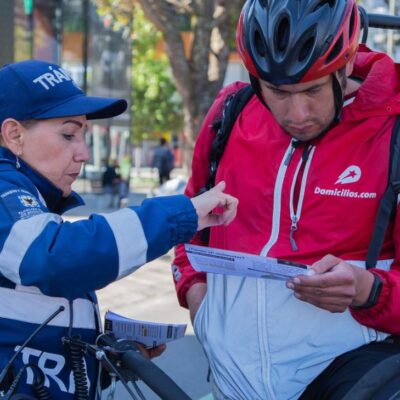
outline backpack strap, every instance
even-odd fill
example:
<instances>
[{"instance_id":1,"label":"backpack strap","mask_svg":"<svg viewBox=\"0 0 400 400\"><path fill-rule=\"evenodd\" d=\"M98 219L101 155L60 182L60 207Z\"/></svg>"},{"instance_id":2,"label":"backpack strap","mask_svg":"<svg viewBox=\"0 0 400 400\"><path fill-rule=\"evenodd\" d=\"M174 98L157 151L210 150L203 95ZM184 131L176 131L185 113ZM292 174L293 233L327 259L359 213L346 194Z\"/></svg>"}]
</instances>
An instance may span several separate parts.
<instances>
[{"instance_id":1,"label":"backpack strap","mask_svg":"<svg viewBox=\"0 0 400 400\"><path fill-rule=\"evenodd\" d=\"M247 85L228 95L224 102L223 110L221 116L213 121L212 127L215 132L216 130L216 135L211 145L209 160L209 175L204 187L198 193L202 193L210 189L215 186L215 181L217 169L230 135L232 129L238 116L248 102L254 94L254 92L251 85ZM210 228L205 228L200 233L201 240L207 244L209 241Z\"/></svg>"},{"instance_id":2,"label":"backpack strap","mask_svg":"<svg viewBox=\"0 0 400 400\"><path fill-rule=\"evenodd\" d=\"M210 153L209 172L209 176L205 185L205 189L209 190L215 185L215 181L217 169L230 135L232 129L238 116L248 102L254 94L254 92L251 85L246 85L236 92L231 94L225 99L224 106L221 116L221 118L217 119L213 122L213 128L216 132L216 136L212 143Z\"/></svg>"},{"instance_id":3,"label":"backpack strap","mask_svg":"<svg viewBox=\"0 0 400 400\"><path fill-rule=\"evenodd\" d=\"M389 172L389 178L387 187L380 202L371 239L368 250L366 262L366 267L367 269L375 267L381 250L384 238L389 222L389 220L394 218L396 212L398 195L400 192L400 116L398 116L392 132L390 147Z\"/></svg>"}]
</instances>

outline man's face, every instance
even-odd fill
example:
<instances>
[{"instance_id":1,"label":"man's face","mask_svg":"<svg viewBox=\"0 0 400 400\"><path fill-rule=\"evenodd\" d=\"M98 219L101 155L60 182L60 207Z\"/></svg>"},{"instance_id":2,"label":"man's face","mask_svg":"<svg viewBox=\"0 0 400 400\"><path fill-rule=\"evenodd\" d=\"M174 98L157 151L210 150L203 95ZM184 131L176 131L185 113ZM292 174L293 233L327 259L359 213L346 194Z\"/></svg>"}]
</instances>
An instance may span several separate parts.
<instances>
[{"instance_id":1,"label":"man's face","mask_svg":"<svg viewBox=\"0 0 400 400\"><path fill-rule=\"evenodd\" d=\"M261 88L265 101L278 123L293 137L301 141L309 141L319 136L331 123L335 114L335 108L333 91L332 86L332 77L329 75L316 80L304 83L277 86L265 81L260 81Z\"/></svg>"},{"instance_id":2,"label":"man's face","mask_svg":"<svg viewBox=\"0 0 400 400\"><path fill-rule=\"evenodd\" d=\"M86 116L74 116L76 117L59 118L39 121L32 126L24 129L24 133L22 145L22 154L21 158L45 177L49 180L62 191L64 196L68 196L71 192L71 186L78 176L83 162L89 160L89 152L88 147L85 141L84 133L86 128Z\"/></svg>"}]
</instances>

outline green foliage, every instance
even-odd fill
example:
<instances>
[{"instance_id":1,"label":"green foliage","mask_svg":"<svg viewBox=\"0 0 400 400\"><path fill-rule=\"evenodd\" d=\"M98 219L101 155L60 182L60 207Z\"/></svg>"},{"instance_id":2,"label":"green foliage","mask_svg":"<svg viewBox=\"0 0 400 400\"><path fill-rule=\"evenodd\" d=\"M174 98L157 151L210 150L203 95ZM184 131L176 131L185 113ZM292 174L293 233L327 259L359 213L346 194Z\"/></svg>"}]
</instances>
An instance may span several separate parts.
<instances>
[{"instance_id":1,"label":"green foliage","mask_svg":"<svg viewBox=\"0 0 400 400\"><path fill-rule=\"evenodd\" d=\"M139 5L132 6L132 0L96 0L97 9L100 16L104 19L116 30L121 30L131 23L132 33L132 126L131 139L135 142L140 142L144 139L155 138L166 132L177 133L181 130L183 125L182 102L180 97L172 80L168 58L162 50L162 34L156 30L153 24L145 18L144 14Z\"/></svg>"},{"instance_id":2,"label":"green foliage","mask_svg":"<svg viewBox=\"0 0 400 400\"><path fill-rule=\"evenodd\" d=\"M177 133L182 127L182 103L171 77L168 60L164 52L160 51L162 40L162 36L145 17L140 7L135 7L133 23L132 81L133 87L132 110L133 140L138 141L156 136L164 132Z\"/></svg>"}]
</instances>

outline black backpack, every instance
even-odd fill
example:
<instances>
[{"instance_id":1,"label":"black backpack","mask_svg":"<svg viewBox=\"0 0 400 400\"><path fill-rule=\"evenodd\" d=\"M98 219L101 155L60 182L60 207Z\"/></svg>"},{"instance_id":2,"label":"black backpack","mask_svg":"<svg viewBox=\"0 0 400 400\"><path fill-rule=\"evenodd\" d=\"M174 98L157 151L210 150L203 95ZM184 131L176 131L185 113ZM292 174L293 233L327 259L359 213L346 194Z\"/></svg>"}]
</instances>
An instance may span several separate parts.
<instances>
[{"instance_id":1,"label":"black backpack","mask_svg":"<svg viewBox=\"0 0 400 400\"><path fill-rule=\"evenodd\" d=\"M367 269L375 267L380 253L386 231L390 220L394 219L396 213L397 203L397 198L400 191L400 116L398 116L392 132L390 147L390 161L388 184L385 192L381 199L367 255L366 264ZM204 189L208 190L214 186L217 169L234 124L238 116L245 106L255 93L253 89L250 85L246 85L226 98L221 116L213 122L213 130L217 133L212 143L209 158L209 175ZM206 242L208 242L209 229L202 234L202 239Z\"/></svg>"}]
</instances>

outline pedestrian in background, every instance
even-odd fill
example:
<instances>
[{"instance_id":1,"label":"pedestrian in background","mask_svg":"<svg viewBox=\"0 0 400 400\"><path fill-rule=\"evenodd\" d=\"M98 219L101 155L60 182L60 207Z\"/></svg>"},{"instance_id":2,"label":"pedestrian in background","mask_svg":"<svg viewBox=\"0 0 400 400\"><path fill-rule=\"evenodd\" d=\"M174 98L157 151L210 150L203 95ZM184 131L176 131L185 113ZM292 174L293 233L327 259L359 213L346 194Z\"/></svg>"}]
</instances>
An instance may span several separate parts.
<instances>
[{"instance_id":1,"label":"pedestrian in background","mask_svg":"<svg viewBox=\"0 0 400 400\"><path fill-rule=\"evenodd\" d=\"M119 170L119 207L121 208L127 206L129 197L130 185L131 162L131 158L126 154L122 159L120 163Z\"/></svg>"},{"instance_id":2,"label":"pedestrian in background","mask_svg":"<svg viewBox=\"0 0 400 400\"><path fill-rule=\"evenodd\" d=\"M174 156L165 138L161 138L159 145L154 150L152 163L152 167L158 169L159 179L159 185L161 186L162 184L170 179L170 174L173 169L174 165Z\"/></svg>"},{"instance_id":3,"label":"pedestrian in background","mask_svg":"<svg viewBox=\"0 0 400 400\"><path fill-rule=\"evenodd\" d=\"M119 198L119 192L120 176L118 173L118 160L114 160L110 163L106 162L105 169L102 176L102 182L103 194L108 201L108 208L114 208L118 206Z\"/></svg>"}]
</instances>

